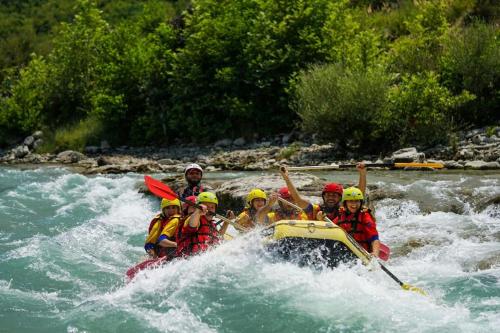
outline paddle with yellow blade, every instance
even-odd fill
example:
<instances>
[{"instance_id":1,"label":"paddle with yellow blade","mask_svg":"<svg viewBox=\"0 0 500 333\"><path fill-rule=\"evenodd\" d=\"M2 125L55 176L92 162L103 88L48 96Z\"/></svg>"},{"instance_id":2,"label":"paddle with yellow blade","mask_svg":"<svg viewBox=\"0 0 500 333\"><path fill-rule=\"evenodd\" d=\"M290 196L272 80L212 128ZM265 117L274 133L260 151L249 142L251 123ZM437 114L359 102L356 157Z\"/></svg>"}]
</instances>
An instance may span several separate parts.
<instances>
[{"instance_id":1,"label":"paddle with yellow blade","mask_svg":"<svg viewBox=\"0 0 500 333\"><path fill-rule=\"evenodd\" d=\"M162 198L165 198L169 200L178 199L183 202L187 204L196 208L201 209L200 205L191 201L178 196L169 186L156 179L155 179L150 176L144 176L145 183L148 188L153 194ZM236 228L245 231L248 229L231 220L225 217L218 214L212 214L217 218L232 225Z\"/></svg>"},{"instance_id":2,"label":"paddle with yellow blade","mask_svg":"<svg viewBox=\"0 0 500 333\"><path fill-rule=\"evenodd\" d=\"M409 163L366 163L365 166L367 167L390 168L420 168L441 169L445 166L441 163L432 162L428 163L423 163L411 162ZM315 166L286 167L291 171L316 170L326 170L343 169L356 167L356 164L331 164L333 165Z\"/></svg>"},{"instance_id":3,"label":"paddle with yellow blade","mask_svg":"<svg viewBox=\"0 0 500 333\"><path fill-rule=\"evenodd\" d=\"M386 267L379 261L377 261L383 271L391 277L395 281L400 285L402 289L416 292L421 294L427 296L427 293L423 290L419 288L403 282L398 278ZM351 235L343 230L346 236L356 248L364 254L368 258L375 258L371 254L366 251ZM336 225L325 215L324 220L327 222L332 223L335 227Z\"/></svg>"}]
</instances>

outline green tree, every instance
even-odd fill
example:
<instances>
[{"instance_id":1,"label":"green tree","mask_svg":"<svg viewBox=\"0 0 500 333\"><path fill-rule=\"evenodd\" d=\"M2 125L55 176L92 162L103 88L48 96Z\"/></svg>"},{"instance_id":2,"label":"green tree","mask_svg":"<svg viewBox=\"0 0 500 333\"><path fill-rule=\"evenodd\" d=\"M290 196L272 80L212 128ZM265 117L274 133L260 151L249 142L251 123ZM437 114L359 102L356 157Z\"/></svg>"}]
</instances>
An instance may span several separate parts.
<instances>
[{"instance_id":1,"label":"green tree","mask_svg":"<svg viewBox=\"0 0 500 333\"><path fill-rule=\"evenodd\" d=\"M450 31L444 43L444 53L440 62L443 84L456 94L466 89L478 98L463 106L456 114L456 119L469 124L477 124L482 125L500 121L500 30L492 25L488 25L480 22L476 22L470 26L461 29Z\"/></svg>"},{"instance_id":2,"label":"green tree","mask_svg":"<svg viewBox=\"0 0 500 333\"><path fill-rule=\"evenodd\" d=\"M390 81L388 76L382 68L359 69L352 71L340 65L331 65L313 66L309 71L304 71L298 76L293 107L302 120L302 126L305 131L316 134L321 139L337 142L345 148L349 147L367 151L373 148L376 143L376 139L373 134L377 120L385 104Z\"/></svg>"},{"instance_id":3,"label":"green tree","mask_svg":"<svg viewBox=\"0 0 500 333\"><path fill-rule=\"evenodd\" d=\"M448 142L448 135L454 128L453 111L475 97L466 91L456 97L445 87L439 84L439 76L433 72L425 72L417 74L403 76L400 84L392 86L388 93L387 102L383 111L377 119L378 127L376 135L386 138L387 143L397 147L407 145L420 145L426 146Z\"/></svg>"}]
</instances>

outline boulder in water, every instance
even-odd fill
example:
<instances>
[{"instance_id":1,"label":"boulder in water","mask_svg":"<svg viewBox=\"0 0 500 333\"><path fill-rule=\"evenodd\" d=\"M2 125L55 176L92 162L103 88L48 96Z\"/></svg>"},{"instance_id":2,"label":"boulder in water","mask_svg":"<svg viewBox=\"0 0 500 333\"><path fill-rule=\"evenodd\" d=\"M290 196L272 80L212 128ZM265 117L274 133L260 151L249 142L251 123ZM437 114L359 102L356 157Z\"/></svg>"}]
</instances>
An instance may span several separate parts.
<instances>
[{"instance_id":1,"label":"boulder in water","mask_svg":"<svg viewBox=\"0 0 500 333\"><path fill-rule=\"evenodd\" d=\"M239 211L241 211L245 204L245 198L252 188L259 188L265 191L266 193L277 192L280 187L287 186L279 174L277 174L252 176L228 181L221 184L216 190L219 199L223 205ZM302 173L295 173L290 176L292 181L302 195L314 202L319 202L322 189L324 185L325 181L313 175Z\"/></svg>"},{"instance_id":2,"label":"boulder in water","mask_svg":"<svg viewBox=\"0 0 500 333\"><path fill-rule=\"evenodd\" d=\"M87 158L86 157L85 155L79 152L68 150L62 152L58 154L56 158L58 162L67 163L76 163L83 159Z\"/></svg>"},{"instance_id":3,"label":"boulder in water","mask_svg":"<svg viewBox=\"0 0 500 333\"><path fill-rule=\"evenodd\" d=\"M425 159L425 154L423 153L419 153L415 147L410 147L408 148L404 148L394 152L392 155L391 159L396 163L401 162L401 163L410 162L423 162Z\"/></svg>"}]
</instances>

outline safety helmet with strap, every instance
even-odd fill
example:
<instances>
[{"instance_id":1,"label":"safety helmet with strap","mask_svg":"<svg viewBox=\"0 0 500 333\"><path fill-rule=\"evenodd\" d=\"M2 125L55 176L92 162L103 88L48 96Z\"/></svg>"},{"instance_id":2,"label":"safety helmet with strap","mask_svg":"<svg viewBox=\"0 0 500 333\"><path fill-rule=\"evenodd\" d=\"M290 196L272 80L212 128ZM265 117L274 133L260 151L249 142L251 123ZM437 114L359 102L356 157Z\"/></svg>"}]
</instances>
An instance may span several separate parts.
<instances>
[{"instance_id":1,"label":"safety helmet with strap","mask_svg":"<svg viewBox=\"0 0 500 333\"><path fill-rule=\"evenodd\" d=\"M203 192L199 194L197 198L197 202L198 204L203 203L213 203L217 205L218 205L218 201L217 197L214 193L210 192Z\"/></svg>"},{"instance_id":2,"label":"safety helmet with strap","mask_svg":"<svg viewBox=\"0 0 500 333\"><path fill-rule=\"evenodd\" d=\"M191 163L185 167L184 172L185 176L186 176L189 170L193 170L194 169L200 171L203 175L203 170L200 165L199 165L195 163Z\"/></svg>"},{"instance_id":3,"label":"safety helmet with strap","mask_svg":"<svg viewBox=\"0 0 500 333\"><path fill-rule=\"evenodd\" d=\"M263 199L267 201L267 197L266 193L262 190L257 188L253 188L249 193L246 198L246 203L248 208L250 208L252 206L252 202L253 200L258 198Z\"/></svg>"},{"instance_id":4,"label":"safety helmet with strap","mask_svg":"<svg viewBox=\"0 0 500 333\"><path fill-rule=\"evenodd\" d=\"M349 187L343 191L342 200L343 201L354 201L358 200L363 201L364 199L363 193L362 192L359 188L353 187Z\"/></svg>"},{"instance_id":5,"label":"safety helmet with strap","mask_svg":"<svg viewBox=\"0 0 500 333\"><path fill-rule=\"evenodd\" d=\"M322 192L322 196L326 193L337 193L341 195L343 194L343 186L337 183L326 183L324 187Z\"/></svg>"},{"instance_id":6,"label":"safety helmet with strap","mask_svg":"<svg viewBox=\"0 0 500 333\"><path fill-rule=\"evenodd\" d=\"M287 187L283 187L279 189L278 194L281 198L286 199L292 198L288 188Z\"/></svg>"},{"instance_id":7,"label":"safety helmet with strap","mask_svg":"<svg viewBox=\"0 0 500 333\"><path fill-rule=\"evenodd\" d=\"M172 200L170 200L163 198L160 205L162 212L164 208L171 206L175 206L181 209L181 204L179 200L179 199L176 198Z\"/></svg>"}]
</instances>

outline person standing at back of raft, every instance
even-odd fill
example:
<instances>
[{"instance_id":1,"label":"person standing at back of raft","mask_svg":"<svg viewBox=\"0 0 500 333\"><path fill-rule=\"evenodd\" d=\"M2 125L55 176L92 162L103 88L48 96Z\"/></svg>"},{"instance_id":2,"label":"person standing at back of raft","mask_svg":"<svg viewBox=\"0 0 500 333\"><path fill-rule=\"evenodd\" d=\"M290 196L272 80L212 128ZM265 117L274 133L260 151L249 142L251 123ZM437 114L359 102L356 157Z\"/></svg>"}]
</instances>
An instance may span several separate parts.
<instances>
[{"instance_id":1,"label":"person standing at back of raft","mask_svg":"<svg viewBox=\"0 0 500 333\"><path fill-rule=\"evenodd\" d=\"M343 190L342 205L339 216L332 221L342 228L348 233L364 248L377 258L379 256L380 242L375 220L370 211L363 206L364 196L361 190L355 187L350 187Z\"/></svg>"},{"instance_id":2,"label":"person standing at back of raft","mask_svg":"<svg viewBox=\"0 0 500 333\"><path fill-rule=\"evenodd\" d=\"M191 163L185 167L184 171L184 175L187 182L188 186L178 193L180 198L184 199L190 196L198 196L202 192L204 192L204 187L200 184L203 176L203 170L200 165L195 163Z\"/></svg>"},{"instance_id":3,"label":"person standing at back of raft","mask_svg":"<svg viewBox=\"0 0 500 333\"><path fill-rule=\"evenodd\" d=\"M167 250L169 248L175 248L177 245L175 241L176 237L176 232L181 216L181 205L179 199L170 200L166 199L162 199L160 205L161 213L154 217L149 226L148 231L148 235L145 242L145 251L152 257L163 257L168 255Z\"/></svg>"},{"instance_id":4,"label":"person standing at back of raft","mask_svg":"<svg viewBox=\"0 0 500 333\"><path fill-rule=\"evenodd\" d=\"M343 188L341 184L335 183L327 183L324 187L322 193L323 204L320 205L314 204L301 197L294 185L289 177L288 170L283 165L280 169L281 175L285 181L292 197L295 203L304 210L310 220L323 220L324 213L332 220L336 218L339 214L339 210L343 192ZM359 182L358 186L364 194L366 190L367 178L367 170L364 163L358 163L356 167L359 173Z\"/></svg>"},{"instance_id":5,"label":"person standing at back of raft","mask_svg":"<svg viewBox=\"0 0 500 333\"><path fill-rule=\"evenodd\" d=\"M207 250L212 246L219 244L221 236L213 220L218 204L218 200L215 194L210 192L201 192L197 198L197 202L201 207L201 209L196 209L193 214L186 219L184 223L180 237L177 242L177 250L176 255L179 257L184 257L193 255Z\"/></svg>"}]
</instances>

